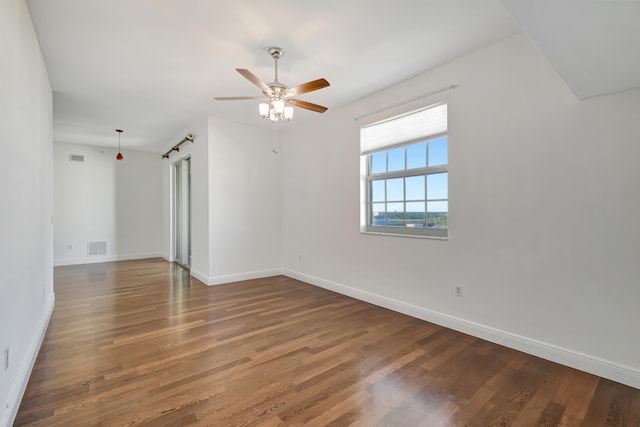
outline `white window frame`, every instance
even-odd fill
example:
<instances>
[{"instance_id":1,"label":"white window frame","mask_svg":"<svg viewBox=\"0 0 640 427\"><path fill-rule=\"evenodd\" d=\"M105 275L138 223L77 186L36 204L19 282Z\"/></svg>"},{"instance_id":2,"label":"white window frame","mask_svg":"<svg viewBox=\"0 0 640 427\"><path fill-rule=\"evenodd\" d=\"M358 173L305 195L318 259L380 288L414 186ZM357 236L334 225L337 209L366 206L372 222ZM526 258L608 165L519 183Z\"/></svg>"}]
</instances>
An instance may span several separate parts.
<instances>
[{"instance_id":1,"label":"white window frame","mask_svg":"<svg viewBox=\"0 0 640 427\"><path fill-rule=\"evenodd\" d=\"M361 208L365 211L361 213L361 232L368 234L374 234L443 239L448 239L448 228L392 227L387 226L373 225L372 214L373 207L372 194L372 181L419 176L425 176L425 221L428 217L427 202L448 201L450 199L426 200L426 182L428 175L446 172L448 175L448 162L446 165L428 166L428 142L446 136L448 139L448 130L446 114L447 103L440 103L370 124L361 128L361 175L363 180L361 189L364 193L361 199ZM393 140L388 143L376 141L373 147L367 144L363 137L363 128L393 121L397 118L402 118L434 108L444 106L444 124L433 126L426 126L425 134L417 137L413 131L413 138L406 140L400 140L392 135ZM373 154L401 147L405 147L422 142L427 142L426 167L373 174L371 172ZM412 202L406 200L406 190L404 201L406 216L406 203ZM406 151L405 153L405 166L406 164ZM441 132L433 132L437 129Z\"/></svg>"}]
</instances>

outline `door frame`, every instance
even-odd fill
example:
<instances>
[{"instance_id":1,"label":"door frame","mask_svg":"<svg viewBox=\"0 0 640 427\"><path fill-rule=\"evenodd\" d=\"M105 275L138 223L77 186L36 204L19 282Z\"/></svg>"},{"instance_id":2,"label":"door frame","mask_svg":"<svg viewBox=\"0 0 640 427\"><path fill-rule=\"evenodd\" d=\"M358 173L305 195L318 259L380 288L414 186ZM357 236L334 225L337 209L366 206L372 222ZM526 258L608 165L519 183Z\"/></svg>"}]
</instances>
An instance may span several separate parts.
<instances>
[{"instance_id":1,"label":"door frame","mask_svg":"<svg viewBox=\"0 0 640 427\"><path fill-rule=\"evenodd\" d=\"M171 165L172 189L173 194L171 210L172 208L172 259L178 264L186 268L191 268L191 157L188 156L177 160Z\"/></svg>"}]
</instances>

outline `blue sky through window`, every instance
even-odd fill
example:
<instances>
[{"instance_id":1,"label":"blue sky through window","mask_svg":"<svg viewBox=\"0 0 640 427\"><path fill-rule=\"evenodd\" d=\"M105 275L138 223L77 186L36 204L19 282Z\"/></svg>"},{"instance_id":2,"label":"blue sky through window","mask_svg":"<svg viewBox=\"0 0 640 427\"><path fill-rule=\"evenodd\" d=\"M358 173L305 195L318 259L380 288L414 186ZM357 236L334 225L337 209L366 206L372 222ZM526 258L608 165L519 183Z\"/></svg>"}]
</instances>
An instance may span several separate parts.
<instances>
[{"instance_id":1,"label":"blue sky through window","mask_svg":"<svg viewBox=\"0 0 640 427\"><path fill-rule=\"evenodd\" d=\"M405 147L401 147L396 149L390 150L388 152L388 172L395 171L405 170Z\"/></svg>"},{"instance_id":2,"label":"blue sky through window","mask_svg":"<svg viewBox=\"0 0 640 427\"><path fill-rule=\"evenodd\" d=\"M406 147L401 147L371 154L371 173L375 174L420 168L444 165L448 164L448 137L444 136L427 142L422 142L410 145Z\"/></svg>"},{"instance_id":3,"label":"blue sky through window","mask_svg":"<svg viewBox=\"0 0 640 427\"><path fill-rule=\"evenodd\" d=\"M387 179L387 201L404 201L404 191L403 178L398 178L394 179Z\"/></svg>"},{"instance_id":4,"label":"blue sky through window","mask_svg":"<svg viewBox=\"0 0 640 427\"><path fill-rule=\"evenodd\" d=\"M382 225L394 227L412 227L447 228L448 198L448 172L426 173L417 176L393 177L371 180L371 220L373 225ZM371 154L371 174L380 174L393 173L418 169L425 169L448 164L448 137L444 136L438 138Z\"/></svg>"},{"instance_id":5,"label":"blue sky through window","mask_svg":"<svg viewBox=\"0 0 640 427\"><path fill-rule=\"evenodd\" d=\"M429 159L428 166L433 166L444 165L448 164L448 138L449 137L446 136L430 141L428 145L428 151L429 149L428 157Z\"/></svg>"},{"instance_id":6,"label":"blue sky through window","mask_svg":"<svg viewBox=\"0 0 640 427\"><path fill-rule=\"evenodd\" d=\"M418 175L420 176L408 177L406 179L406 200L425 200L425 180L424 175Z\"/></svg>"},{"instance_id":7,"label":"blue sky through window","mask_svg":"<svg viewBox=\"0 0 640 427\"><path fill-rule=\"evenodd\" d=\"M384 202L385 200L385 180L375 180L377 181L372 181L372 202Z\"/></svg>"},{"instance_id":8,"label":"blue sky through window","mask_svg":"<svg viewBox=\"0 0 640 427\"><path fill-rule=\"evenodd\" d=\"M386 151L379 152L371 154L371 173L373 174L382 173L386 172Z\"/></svg>"},{"instance_id":9,"label":"blue sky through window","mask_svg":"<svg viewBox=\"0 0 640 427\"><path fill-rule=\"evenodd\" d=\"M426 155L427 145L425 141L421 143L415 144L407 147L407 169L422 168L426 166Z\"/></svg>"},{"instance_id":10,"label":"blue sky through window","mask_svg":"<svg viewBox=\"0 0 640 427\"><path fill-rule=\"evenodd\" d=\"M448 199L448 173L444 173L440 173L427 175L427 200L440 199Z\"/></svg>"}]
</instances>

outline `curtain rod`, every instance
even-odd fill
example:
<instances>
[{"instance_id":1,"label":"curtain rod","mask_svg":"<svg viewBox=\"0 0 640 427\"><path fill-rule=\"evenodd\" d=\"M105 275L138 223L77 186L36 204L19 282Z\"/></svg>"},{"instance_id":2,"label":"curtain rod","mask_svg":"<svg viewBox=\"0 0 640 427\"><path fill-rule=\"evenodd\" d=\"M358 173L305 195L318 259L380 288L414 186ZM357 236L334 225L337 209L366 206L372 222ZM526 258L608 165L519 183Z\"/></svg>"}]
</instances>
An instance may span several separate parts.
<instances>
[{"instance_id":1,"label":"curtain rod","mask_svg":"<svg viewBox=\"0 0 640 427\"><path fill-rule=\"evenodd\" d=\"M453 90L459 86L459 84L453 84L430 92L425 94L420 95L398 103L391 105L379 110L356 117L355 122L369 116L382 112L386 111L393 108L401 106L420 99L437 94L448 91L449 90Z\"/></svg>"},{"instance_id":2,"label":"curtain rod","mask_svg":"<svg viewBox=\"0 0 640 427\"><path fill-rule=\"evenodd\" d=\"M193 134L189 133L188 132L184 139L179 142L179 143L175 145L169 150L165 153L162 156L163 159L169 159L170 154L174 151L179 152L179 147L184 143L188 141L193 143L194 139Z\"/></svg>"}]
</instances>

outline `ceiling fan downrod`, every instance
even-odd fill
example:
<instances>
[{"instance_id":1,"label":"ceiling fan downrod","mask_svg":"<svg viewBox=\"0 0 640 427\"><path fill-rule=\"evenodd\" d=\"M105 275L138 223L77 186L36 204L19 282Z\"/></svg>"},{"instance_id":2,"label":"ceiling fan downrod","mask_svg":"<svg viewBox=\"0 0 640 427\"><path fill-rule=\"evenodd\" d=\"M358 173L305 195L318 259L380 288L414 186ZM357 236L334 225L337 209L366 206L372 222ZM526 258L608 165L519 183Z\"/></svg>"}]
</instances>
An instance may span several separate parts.
<instances>
[{"instance_id":1,"label":"ceiling fan downrod","mask_svg":"<svg viewBox=\"0 0 640 427\"><path fill-rule=\"evenodd\" d=\"M268 51L270 55L274 58L275 64L275 78L274 83L279 83L278 76L278 60L284 53L284 49L283 49L279 47L270 47Z\"/></svg>"}]
</instances>

